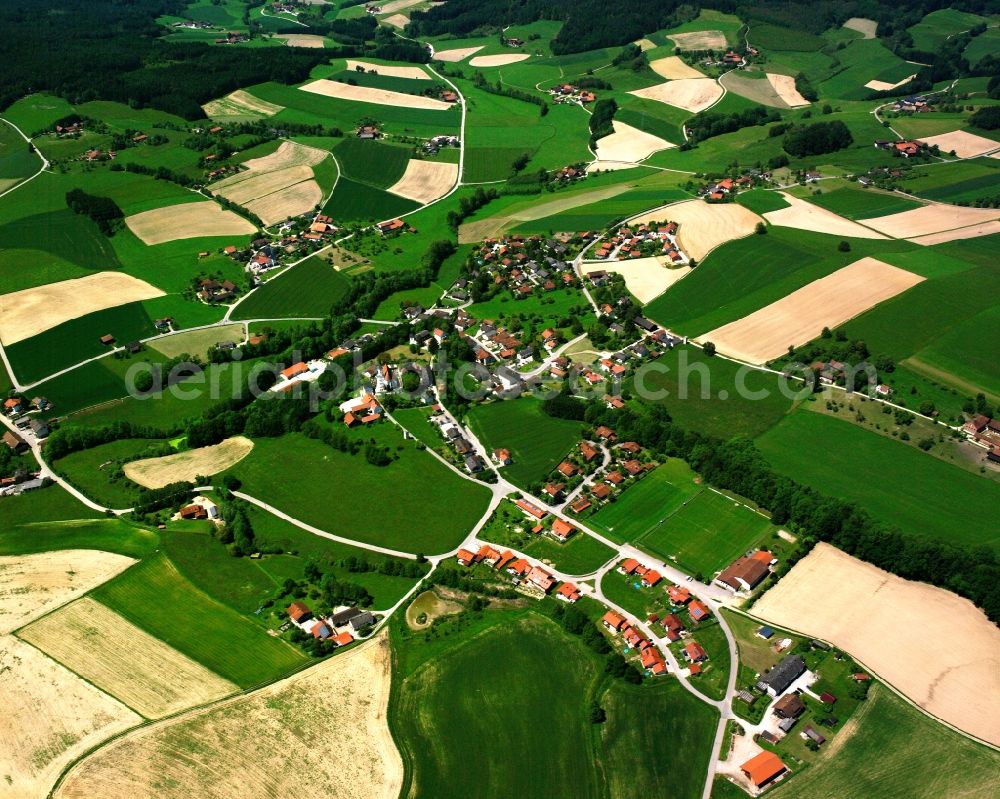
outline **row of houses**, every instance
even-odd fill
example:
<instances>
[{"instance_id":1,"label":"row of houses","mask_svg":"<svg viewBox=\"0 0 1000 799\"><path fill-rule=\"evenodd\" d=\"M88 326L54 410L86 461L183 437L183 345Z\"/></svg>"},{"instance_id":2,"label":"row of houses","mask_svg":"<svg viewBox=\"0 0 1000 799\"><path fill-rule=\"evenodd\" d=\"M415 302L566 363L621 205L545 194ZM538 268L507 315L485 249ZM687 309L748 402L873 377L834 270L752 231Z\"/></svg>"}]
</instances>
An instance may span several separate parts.
<instances>
[{"instance_id":1,"label":"row of houses","mask_svg":"<svg viewBox=\"0 0 1000 799\"><path fill-rule=\"evenodd\" d=\"M474 475L483 471L487 466L472 444L466 437L465 432L444 413L440 405L434 405L429 420L432 424L438 427L444 440L455 454L469 473Z\"/></svg>"},{"instance_id":2,"label":"row of houses","mask_svg":"<svg viewBox=\"0 0 1000 799\"><path fill-rule=\"evenodd\" d=\"M678 225L671 221L640 225L635 227L623 226L598 244L594 252L594 258L600 260L626 260L654 256L664 256L673 264L682 265L690 260L681 250L677 237Z\"/></svg>"},{"instance_id":3,"label":"row of houses","mask_svg":"<svg viewBox=\"0 0 1000 799\"><path fill-rule=\"evenodd\" d=\"M614 611L609 610L603 616L600 623L606 631L615 636L619 636L628 648L639 653L639 659L643 669L653 676L665 675L669 670L664 656L657 646L630 624L625 617Z\"/></svg>"},{"instance_id":4,"label":"row of houses","mask_svg":"<svg viewBox=\"0 0 1000 799\"><path fill-rule=\"evenodd\" d=\"M513 553L509 549L501 551L488 544L484 544L475 552L462 548L457 553L456 557L459 564L468 568L481 563L499 572L506 572L511 578L513 583L540 597L549 594L559 581L545 568ZM579 600L581 593L578 587L570 582L563 582L556 590L554 595L560 600L572 604Z\"/></svg>"},{"instance_id":5,"label":"row of houses","mask_svg":"<svg viewBox=\"0 0 1000 799\"><path fill-rule=\"evenodd\" d=\"M758 185L766 183L771 180L772 175L771 171L756 169L745 170L738 178L727 177L717 181L710 181L699 188L698 194L710 201L719 201L744 190L748 190Z\"/></svg>"},{"instance_id":6,"label":"row of houses","mask_svg":"<svg viewBox=\"0 0 1000 799\"><path fill-rule=\"evenodd\" d=\"M534 520L534 525L530 531L535 534L545 534L561 543L567 541L578 531L576 527L560 517L550 515L548 510L525 498L517 498L514 503L528 518Z\"/></svg>"}]
</instances>

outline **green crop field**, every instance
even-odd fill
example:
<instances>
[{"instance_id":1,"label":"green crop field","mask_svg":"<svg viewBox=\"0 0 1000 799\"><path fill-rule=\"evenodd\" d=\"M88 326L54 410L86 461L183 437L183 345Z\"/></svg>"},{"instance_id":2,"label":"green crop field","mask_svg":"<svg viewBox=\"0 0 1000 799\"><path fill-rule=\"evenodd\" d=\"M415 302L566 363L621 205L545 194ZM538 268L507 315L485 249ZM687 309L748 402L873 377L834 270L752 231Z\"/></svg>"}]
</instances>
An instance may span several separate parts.
<instances>
[{"instance_id":1,"label":"green crop field","mask_svg":"<svg viewBox=\"0 0 1000 799\"><path fill-rule=\"evenodd\" d=\"M378 188L388 188L400 179L405 171L413 149L405 146L396 146L369 140L361 140L351 136L343 139L335 148L334 154L340 166L342 177Z\"/></svg>"},{"instance_id":2,"label":"green crop field","mask_svg":"<svg viewBox=\"0 0 1000 799\"><path fill-rule=\"evenodd\" d=\"M470 146L466 149L463 173L463 182L476 183L495 181L500 182L512 176L512 164L523 154L530 153L530 149L523 147L502 147Z\"/></svg>"},{"instance_id":3,"label":"green crop field","mask_svg":"<svg viewBox=\"0 0 1000 799\"><path fill-rule=\"evenodd\" d=\"M833 756L821 757L816 764L778 785L772 793L780 799L807 799L836 796L840 799L867 799L875 795L885 799L934 799L942 796L987 799L996 795L996 775L1000 769L1000 754L972 741L931 719L883 686L876 683L869 694L869 698L855 714L856 729ZM927 770L928 763L936 764L933 769Z\"/></svg>"},{"instance_id":4,"label":"green crop field","mask_svg":"<svg viewBox=\"0 0 1000 799\"><path fill-rule=\"evenodd\" d=\"M587 518L587 524L604 532L614 539L624 542L635 541L658 524L660 520L672 514L684 503L705 489L695 482L695 474L685 462L679 459L670 459L624 492L615 502L604 505L594 516Z\"/></svg>"},{"instance_id":5,"label":"green crop field","mask_svg":"<svg viewBox=\"0 0 1000 799\"><path fill-rule=\"evenodd\" d=\"M937 52L949 37L962 31L967 30L982 22L987 22L987 18L950 8L946 8L929 13L919 22L908 29L913 39L913 43L916 48L930 53Z\"/></svg>"},{"instance_id":6,"label":"green crop field","mask_svg":"<svg viewBox=\"0 0 1000 799\"><path fill-rule=\"evenodd\" d=\"M809 201L816 205L853 220L879 217L910 210L921 207L920 203L904 197L873 190L846 187L808 197Z\"/></svg>"},{"instance_id":7,"label":"green crop field","mask_svg":"<svg viewBox=\"0 0 1000 799\"><path fill-rule=\"evenodd\" d=\"M897 528L904 534L950 540L960 544L989 546L1000 551L1000 535L994 522L996 505L1000 500L1000 485L885 437L872 434L850 423L824 415L800 410L757 439L757 445L770 463L780 472L819 491L858 504L887 526Z\"/></svg>"},{"instance_id":8,"label":"green crop field","mask_svg":"<svg viewBox=\"0 0 1000 799\"><path fill-rule=\"evenodd\" d=\"M530 221L518 223L516 229L525 233L546 233L550 231L570 231L603 230L615 223L642 212L668 203L690 199L691 195L683 189L671 187L658 188L641 186L603 200L578 206L553 215Z\"/></svg>"},{"instance_id":9,"label":"green crop field","mask_svg":"<svg viewBox=\"0 0 1000 799\"><path fill-rule=\"evenodd\" d=\"M762 49L781 51L789 50L794 51L817 51L826 43L819 37L802 30L793 29L770 24L762 24L756 23L751 26L748 36L750 43Z\"/></svg>"},{"instance_id":10,"label":"green crop field","mask_svg":"<svg viewBox=\"0 0 1000 799\"><path fill-rule=\"evenodd\" d=\"M979 198L995 196L1000 178L1000 160L989 158L981 158L972 160L942 164L939 168L913 170L916 176L907 180L904 185L905 190L928 199L951 203L972 202Z\"/></svg>"},{"instance_id":11,"label":"green crop field","mask_svg":"<svg viewBox=\"0 0 1000 799\"><path fill-rule=\"evenodd\" d=\"M341 176L330 199L323 208L323 212L339 221L383 221L416 210L420 205L413 201L365 184L357 182Z\"/></svg>"},{"instance_id":12,"label":"green crop field","mask_svg":"<svg viewBox=\"0 0 1000 799\"><path fill-rule=\"evenodd\" d=\"M887 82L895 82L915 73L918 68L907 64L885 47L879 38L866 40L856 40L849 42L843 50L838 50L837 54L841 67L834 75L817 86L817 90L822 98L863 99L870 94L870 90L865 88L865 84L873 80L883 80Z\"/></svg>"},{"instance_id":13,"label":"green crop field","mask_svg":"<svg viewBox=\"0 0 1000 799\"><path fill-rule=\"evenodd\" d=\"M41 165L41 160L31 147L11 125L0 123L0 186L4 192L21 180L34 174Z\"/></svg>"},{"instance_id":14,"label":"green crop field","mask_svg":"<svg viewBox=\"0 0 1000 799\"><path fill-rule=\"evenodd\" d=\"M95 549L140 558L152 553L159 542L154 532L127 523L119 519L74 519L62 521L34 521L11 527L4 526L0 533L0 555L17 555L53 551L63 549Z\"/></svg>"},{"instance_id":15,"label":"green crop field","mask_svg":"<svg viewBox=\"0 0 1000 799\"><path fill-rule=\"evenodd\" d=\"M1000 306L993 306L963 320L931 344L903 362L919 371L928 366L956 377L965 384L977 387L996 397L1000 397L1000 368L995 357L991 357L980 344L985 341L1000 341Z\"/></svg>"},{"instance_id":16,"label":"green crop field","mask_svg":"<svg viewBox=\"0 0 1000 799\"><path fill-rule=\"evenodd\" d=\"M320 256L314 255L266 282L237 307L232 318L239 320L296 317L322 317L329 314L332 305L346 295L350 284L349 279L333 268L331 264Z\"/></svg>"},{"instance_id":17,"label":"green crop field","mask_svg":"<svg viewBox=\"0 0 1000 799\"><path fill-rule=\"evenodd\" d=\"M265 501L293 517L333 534L406 552L431 554L448 551L457 545L486 510L490 494L486 488L459 477L417 447L414 442L404 442L397 427L385 422L349 433L363 442L373 438L379 445L389 447L394 460L389 466L379 467L368 464L363 453L352 455L335 450L320 441L297 434L256 441L254 451L231 470L242 480L244 492ZM342 486L351 498L331 499L330 486ZM287 474L289 479L275 480L276 474Z\"/></svg>"},{"instance_id":18,"label":"green crop field","mask_svg":"<svg viewBox=\"0 0 1000 799\"><path fill-rule=\"evenodd\" d=\"M200 591L184 578L167 556L161 553L133 567L92 593L93 597L141 628L225 678L245 688L273 679L305 663L306 658L286 642L268 635L266 631Z\"/></svg>"},{"instance_id":19,"label":"green crop field","mask_svg":"<svg viewBox=\"0 0 1000 799\"><path fill-rule=\"evenodd\" d=\"M376 73L342 70L328 76L328 79L348 84L414 95L421 95L434 84L430 81L419 79L396 77Z\"/></svg>"},{"instance_id":20,"label":"green crop field","mask_svg":"<svg viewBox=\"0 0 1000 799\"><path fill-rule=\"evenodd\" d=\"M542 410L541 401L525 397L519 399L474 406L469 412L468 421L474 433L488 449L506 448L511 452L512 464L503 469L504 475L513 482L524 486L545 478L580 440L581 423L547 416Z\"/></svg>"},{"instance_id":21,"label":"green crop field","mask_svg":"<svg viewBox=\"0 0 1000 799\"><path fill-rule=\"evenodd\" d=\"M651 551L663 558L673 558L685 568L708 577L746 551L761 543L775 530L768 519L727 497L706 489L691 499L638 540L638 545Z\"/></svg>"},{"instance_id":22,"label":"green crop field","mask_svg":"<svg viewBox=\"0 0 1000 799\"><path fill-rule=\"evenodd\" d=\"M789 203L777 192L760 189L753 189L749 191L739 193L736 198L737 203L758 214L763 214L789 207Z\"/></svg>"},{"instance_id":23,"label":"green crop field","mask_svg":"<svg viewBox=\"0 0 1000 799\"><path fill-rule=\"evenodd\" d=\"M161 447L164 442L144 439L120 439L99 446L74 452L53 463L53 467L88 497L109 507L120 508L131 507L137 497L139 487L123 475L117 466L108 463L126 458L130 460L143 456L152 449Z\"/></svg>"}]
</instances>

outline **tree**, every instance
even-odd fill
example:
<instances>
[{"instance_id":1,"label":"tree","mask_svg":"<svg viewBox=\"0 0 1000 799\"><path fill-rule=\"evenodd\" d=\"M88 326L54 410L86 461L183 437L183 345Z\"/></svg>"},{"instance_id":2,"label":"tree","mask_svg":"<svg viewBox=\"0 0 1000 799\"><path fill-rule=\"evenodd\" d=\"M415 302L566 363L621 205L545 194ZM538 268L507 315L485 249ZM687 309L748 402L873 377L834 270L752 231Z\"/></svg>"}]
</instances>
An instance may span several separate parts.
<instances>
[{"instance_id":1,"label":"tree","mask_svg":"<svg viewBox=\"0 0 1000 799\"><path fill-rule=\"evenodd\" d=\"M590 708L589 719L592 724L601 724L605 722L607 717L606 712L597 702L592 702Z\"/></svg>"},{"instance_id":2,"label":"tree","mask_svg":"<svg viewBox=\"0 0 1000 799\"><path fill-rule=\"evenodd\" d=\"M841 240L838 245L838 251L847 253L851 251L851 247L849 242L845 240Z\"/></svg>"},{"instance_id":3,"label":"tree","mask_svg":"<svg viewBox=\"0 0 1000 799\"><path fill-rule=\"evenodd\" d=\"M703 346L703 351L705 355L710 357L716 355L716 346L711 342L705 342Z\"/></svg>"},{"instance_id":4,"label":"tree","mask_svg":"<svg viewBox=\"0 0 1000 799\"><path fill-rule=\"evenodd\" d=\"M758 222L755 227L755 234L759 235L763 235L767 234L767 225L763 222Z\"/></svg>"}]
</instances>

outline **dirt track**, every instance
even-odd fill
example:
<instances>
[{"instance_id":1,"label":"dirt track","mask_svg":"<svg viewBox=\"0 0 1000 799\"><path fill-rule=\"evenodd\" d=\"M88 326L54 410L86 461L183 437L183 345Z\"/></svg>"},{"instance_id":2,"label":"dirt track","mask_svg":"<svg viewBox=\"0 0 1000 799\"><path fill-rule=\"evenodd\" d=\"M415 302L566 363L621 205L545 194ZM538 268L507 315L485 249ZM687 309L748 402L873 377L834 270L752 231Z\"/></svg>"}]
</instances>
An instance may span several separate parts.
<instances>
[{"instance_id":1,"label":"dirt track","mask_svg":"<svg viewBox=\"0 0 1000 799\"><path fill-rule=\"evenodd\" d=\"M958 728L1000 746L1000 631L970 602L942 589L898 578L822 542L752 608L754 614L779 625L826 639L853 655L920 706Z\"/></svg>"}]
</instances>

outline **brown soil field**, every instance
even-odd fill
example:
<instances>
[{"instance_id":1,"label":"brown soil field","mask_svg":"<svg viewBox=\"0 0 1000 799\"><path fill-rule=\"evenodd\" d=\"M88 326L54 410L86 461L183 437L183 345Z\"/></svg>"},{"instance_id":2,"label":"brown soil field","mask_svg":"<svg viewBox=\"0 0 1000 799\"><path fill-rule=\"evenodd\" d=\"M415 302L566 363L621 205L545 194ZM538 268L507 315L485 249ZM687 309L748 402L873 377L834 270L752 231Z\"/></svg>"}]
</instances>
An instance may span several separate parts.
<instances>
[{"instance_id":1,"label":"brown soil field","mask_svg":"<svg viewBox=\"0 0 1000 799\"><path fill-rule=\"evenodd\" d=\"M453 105L433 98L361 86L355 86L324 79L318 79L300 87L301 90L338 99L409 108L433 110L447 110Z\"/></svg>"},{"instance_id":2,"label":"brown soil field","mask_svg":"<svg viewBox=\"0 0 1000 799\"><path fill-rule=\"evenodd\" d=\"M658 59L649 63L650 68L665 79L672 80L704 78L704 74L689 65L678 56L670 56Z\"/></svg>"},{"instance_id":3,"label":"brown soil field","mask_svg":"<svg viewBox=\"0 0 1000 799\"><path fill-rule=\"evenodd\" d=\"M458 176L458 164L410 159L404 174L397 183L387 189L388 192L410 199L422 204L430 202L446 195L456 183Z\"/></svg>"},{"instance_id":4,"label":"brown soil field","mask_svg":"<svg viewBox=\"0 0 1000 799\"><path fill-rule=\"evenodd\" d=\"M849 29L862 33L864 39L871 39L875 38L878 23L873 20L857 17L853 17L843 22L843 27Z\"/></svg>"},{"instance_id":5,"label":"brown soil field","mask_svg":"<svg viewBox=\"0 0 1000 799\"><path fill-rule=\"evenodd\" d=\"M1000 142L961 130L957 130L949 133L924 138L920 139L930 146L937 145L943 153L949 153L954 150L958 158L970 158L990 153L1000 148Z\"/></svg>"},{"instance_id":6,"label":"brown soil field","mask_svg":"<svg viewBox=\"0 0 1000 799\"><path fill-rule=\"evenodd\" d=\"M804 230L856 238L878 239L886 237L866 227L806 201L792 196L785 192L781 192L781 196L789 203L789 207L775 211L765 213L764 218L772 224Z\"/></svg>"},{"instance_id":7,"label":"brown soil field","mask_svg":"<svg viewBox=\"0 0 1000 799\"><path fill-rule=\"evenodd\" d=\"M763 619L804 634L821 637L842 648L925 710L959 729L995 745L1000 745L1000 631L974 604L946 590L896 577L822 542L757 602L752 612Z\"/></svg>"},{"instance_id":8,"label":"brown soil field","mask_svg":"<svg viewBox=\"0 0 1000 799\"><path fill-rule=\"evenodd\" d=\"M303 48L320 49L324 48L325 44L323 36L312 34L282 34L276 37L285 40L286 46Z\"/></svg>"},{"instance_id":9,"label":"brown soil field","mask_svg":"<svg viewBox=\"0 0 1000 799\"><path fill-rule=\"evenodd\" d=\"M147 346L171 358L177 357L184 354L205 358L209 348L222 341L231 341L235 343L243 342L245 330L243 323L233 323L226 325L199 330L174 333L148 342Z\"/></svg>"},{"instance_id":10,"label":"brown soil field","mask_svg":"<svg viewBox=\"0 0 1000 799\"><path fill-rule=\"evenodd\" d=\"M724 34L717 30L684 33L668 34L667 38L673 41L675 45L683 50L695 50L722 49L726 48L727 44Z\"/></svg>"},{"instance_id":11,"label":"brown soil field","mask_svg":"<svg viewBox=\"0 0 1000 799\"><path fill-rule=\"evenodd\" d=\"M1000 209L985 209L936 204L932 204L919 208L882 217L862 220L862 224L896 238L912 238L975 225L1000 219Z\"/></svg>"},{"instance_id":12,"label":"brown soil field","mask_svg":"<svg viewBox=\"0 0 1000 799\"><path fill-rule=\"evenodd\" d=\"M912 80L916 73L913 74L908 76L902 80L895 83L889 83L884 81L872 80L863 85L866 86L864 87L875 91L889 91L898 87Z\"/></svg>"},{"instance_id":13,"label":"brown soil field","mask_svg":"<svg viewBox=\"0 0 1000 799\"><path fill-rule=\"evenodd\" d=\"M394 14L394 15L382 18L382 21L395 27L402 29L408 25L410 20L406 15L400 14Z\"/></svg>"},{"instance_id":14,"label":"brown soil field","mask_svg":"<svg viewBox=\"0 0 1000 799\"><path fill-rule=\"evenodd\" d=\"M183 481L193 482L195 477L214 475L236 464L248 455L253 448L253 441L242 436L236 436L227 439L218 444L189 450L166 456L132 461L124 465L124 473L130 480L148 488L159 488L171 483Z\"/></svg>"},{"instance_id":15,"label":"brown soil field","mask_svg":"<svg viewBox=\"0 0 1000 799\"><path fill-rule=\"evenodd\" d=\"M311 167L304 165L296 165L269 171L245 171L212 185L211 190L216 194L223 196L240 205L246 206L250 201L261 198L299 183L313 180L313 173Z\"/></svg>"},{"instance_id":16,"label":"brown soil field","mask_svg":"<svg viewBox=\"0 0 1000 799\"><path fill-rule=\"evenodd\" d=\"M420 67L412 66L408 67L404 66L392 66L376 64L369 62L348 59L346 63L346 69L350 71L355 71L358 66L369 72L374 71L381 75L392 77L423 80L430 80L430 76Z\"/></svg>"},{"instance_id":17,"label":"brown soil field","mask_svg":"<svg viewBox=\"0 0 1000 799\"><path fill-rule=\"evenodd\" d=\"M656 44L647 38L643 38L634 42L640 49L643 52L656 48Z\"/></svg>"},{"instance_id":18,"label":"brown soil field","mask_svg":"<svg viewBox=\"0 0 1000 799\"><path fill-rule=\"evenodd\" d=\"M618 121L613 121L614 133L597 141L596 146L598 162L607 161L630 165L646 158L656 151L677 146L658 137ZM607 170L609 167L593 165L594 169L588 168L588 172L597 169Z\"/></svg>"},{"instance_id":19,"label":"brown soil field","mask_svg":"<svg viewBox=\"0 0 1000 799\"><path fill-rule=\"evenodd\" d=\"M236 179L251 173L258 173L271 172L289 167L302 165L313 166L325 159L328 155L327 151L290 141L284 141L274 152L266 156L248 160L243 164L248 169L217 184L236 182Z\"/></svg>"},{"instance_id":20,"label":"brown soil field","mask_svg":"<svg viewBox=\"0 0 1000 799\"><path fill-rule=\"evenodd\" d=\"M434 55L434 60L438 60L444 62L452 63L461 61L481 50L485 46L476 46L478 47L459 48L447 50L436 51Z\"/></svg>"},{"instance_id":21,"label":"brown soil field","mask_svg":"<svg viewBox=\"0 0 1000 799\"><path fill-rule=\"evenodd\" d=\"M283 106L267 102L255 97L244 90L237 90L221 99L215 100L203 105L203 109L209 118L216 118L237 117L247 119L269 117L283 110Z\"/></svg>"},{"instance_id":22,"label":"brown soil field","mask_svg":"<svg viewBox=\"0 0 1000 799\"><path fill-rule=\"evenodd\" d=\"M788 103L783 100L765 75L759 78L752 78L737 70L732 70L719 79L727 90L758 103L771 107L784 109L789 108Z\"/></svg>"},{"instance_id":23,"label":"brown soil field","mask_svg":"<svg viewBox=\"0 0 1000 799\"><path fill-rule=\"evenodd\" d=\"M912 242L923 245L933 245L963 239L973 238L1000 233L1000 221L994 220L967 227L911 238Z\"/></svg>"},{"instance_id":24,"label":"brown soil field","mask_svg":"<svg viewBox=\"0 0 1000 799\"><path fill-rule=\"evenodd\" d=\"M50 614L20 631L19 636L77 674L147 718L159 718L193 706L213 701L236 691L237 687L129 622L100 603L85 597Z\"/></svg>"},{"instance_id":25,"label":"brown soil field","mask_svg":"<svg viewBox=\"0 0 1000 799\"><path fill-rule=\"evenodd\" d=\"M744 207L734 204L709 204L697 198L657 209L628 220L635 225L668 220L677 222L679 226L678 237L683 250L688 256L701 260L712 250L725 242L752 234L761 217Z\"/></svg>"},{"instance_id":26,"label":"brown soil field","mask_svg":"<svg viewBox=\"0 0 1000 799\"><path fill-rule=\"evenodd\" d=\"M148 283L120 272L99 272L87 276L0 295L0 339L6 345L29 338L57 325L92 312L132 302L164 296L164 292Z\"/></svg>"},{"instance_id":27,"label":"brown soil field","mask_svg":"<svg viewBox=\"0 0 1000 799\"><path fill-rule=\"evenodd\" d=\"M245 207L259 217L267 225L271 225L290 217L294 217L308 212L316 206L322 203L323 195L322 190L315 180L306 180L246 203Z\"/></svg>"},{"instance_id":28,"label":"brown soil field","mask_svg":"<svg viewBox=\"0 0 1000 799\"><path fill-rule=\"evenodd\" d=\"M252 223L231 211L225 210L215 202L209 200L200 202L177 204L147 211L127 217L125 221L130 230L147 245L154 245L181 239L212 236L247 235L255 232L256 228Z\"/></svg>"},{"instance_id":29,"label":"brown soil field","mask_svg":"<svg viewBox=\"0 0 1000 799\"><path fill-rule=\"evenodd\" d=\"M62 550L21 556L0 557L0 634L8 633L72 600L117 575L135 562L132 558L95 550Z\"/></svg>"},{"instance_id":30,"label":"brown soil field","mask_svg":"<svg viewBox=\"0 0 1000 799\"><path fill-rule=\"evenodd\" d=\"M102 741L140 723L141 717L26 643L8 635L0 638L0 694L3 698L3 712L0 716L0 776L3 786L0 792L6 799L39 799L47 795L64 767Z\"/></svg>"},{"instance_id":31,"label":"brown soil field","mask_svg":"<svg viewBox=\"0 0 1000 799\"><path fill-rule=\"evenodd\" d=\"M469 63L472 67L491 67L508 65L522 61L530 58L530 54L506 54L479 56L472 58Z\"/></svg>"},{"instance_id":32,"label":"brown soil field","mask_svg":"<svg viewBox=\"0 0 1000 799\"><path fill-rule=\"evenodd\" d=\"M788 106L793 108L810 105L810 102L800 94L796 88L794 78L786 75L771 73L767 73L767 79L777 94Z\"/></svg>"},{"instance_id":33,"label":"brown soil field","mask_svg":"<svg viewBox=\"0 0 1000 799\"><path fill-rule=\"evenodd\" d=\"M644 305L661 294L691 271L690 267L668 268L663 257L655 256L621 261L598 261L585 263L588 268L599 268L609 272L620 274L624 277L627 288Z\"/></svg>"},{"instance_id":34,"label":"brown soil field","mask_svg":"<svg viewBox=\"0 0 1000 799\"><path fill-rule=\"evenodd\" d=\"M279 796L312 799L395 799L402 784L403 764L390 735L386 717L390 686L390 646L385 632L373 640L258 691L143 728L115 741L73 767L54 795L60 799L189 799L196 796L217 799L271 799Z\"/></svg>"},{"instance_id":35,"label":"brown soil field","mask_svg":"<svg viewBox=\"0 0 1000 799\"><path fill-rule=\"evenodd\" d=\"M702 111L715 103L723 93L723 88L714 80L704 77L697 77L670 81L642 89L634 90L629 93L635 96L653 100L674 106L695 113Z\"/></svg>"},{"instance_id":36,"label":"brown soil field","mask_svg":"<svg viewBox=\"0 0 1000 799\"><path fill-rule=\"evenodd\" d=\"M813 282L745 317L705 333L699 340L713 342L721 352L752 363L763 363L784 354L790 345L799 346L819 336L824 327L834 328L865 311L923 281L923 277L871 258L866 257Z\"/></svg>"},{"instance_id":37,"label":"brown soil field","mask_svg":"<svg viewBox=\"0 0 1000 799\"><path fill-rule=\"evenodd\" d=\"M390 0L392 1L381 6L381 14L392 14L407 9L424 1L422 0Z\"/></svg>"}]
</instances>

